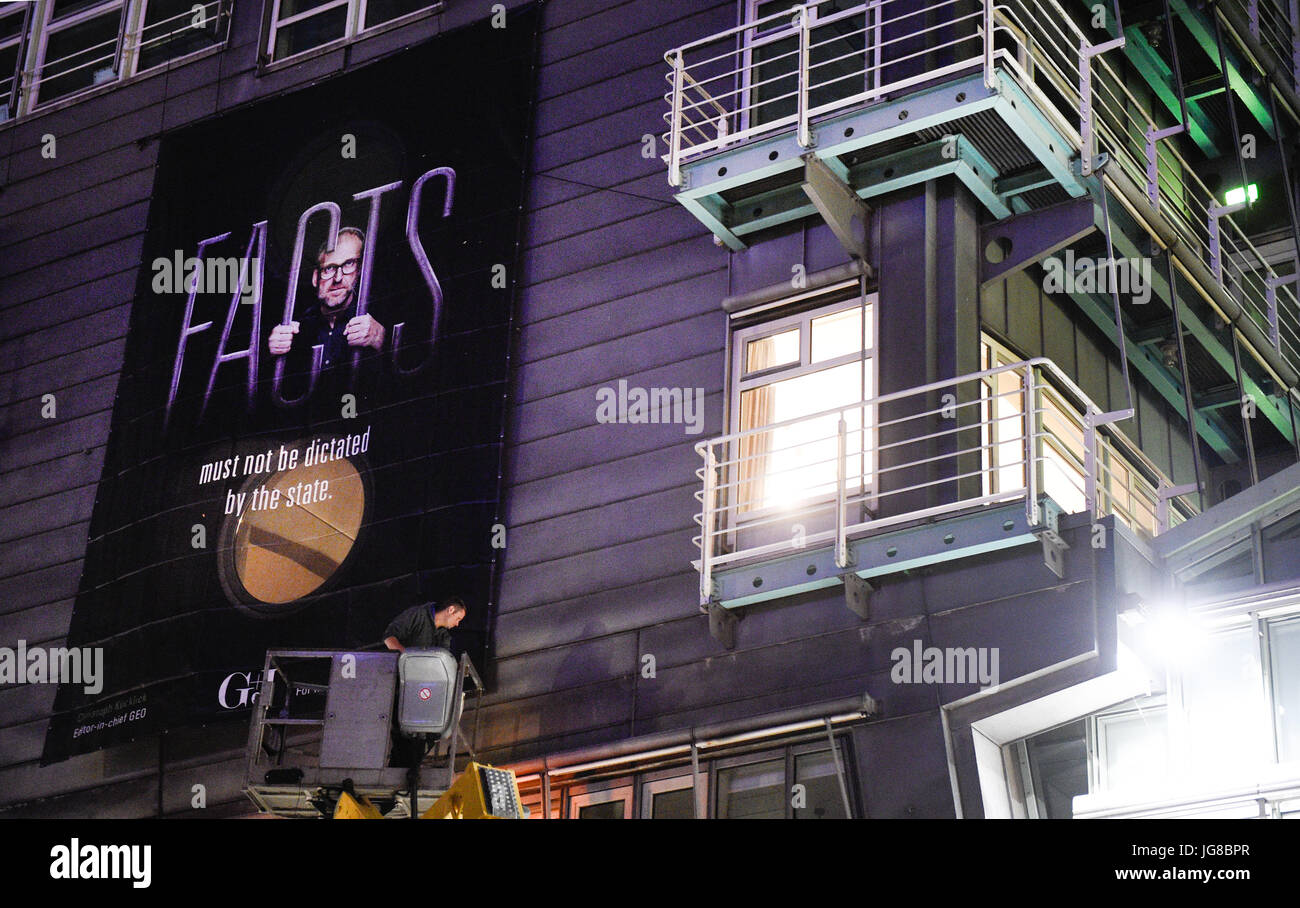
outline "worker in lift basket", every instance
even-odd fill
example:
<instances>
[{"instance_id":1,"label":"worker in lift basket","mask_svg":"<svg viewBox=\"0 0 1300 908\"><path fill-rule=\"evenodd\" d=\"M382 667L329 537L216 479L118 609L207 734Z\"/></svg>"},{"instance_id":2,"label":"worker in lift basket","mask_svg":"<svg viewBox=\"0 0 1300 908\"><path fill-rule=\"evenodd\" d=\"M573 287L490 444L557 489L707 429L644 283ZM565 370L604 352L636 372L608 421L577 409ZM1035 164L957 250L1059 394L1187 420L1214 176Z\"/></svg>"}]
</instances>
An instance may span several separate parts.
<instances>
[{"instance_id":1,"label":"worker in lift basket","mask_svg":"<svg viewBox=\"0 0 1300 908\"><path fill-rule=\"evenodd\" d=\"M442 648L450 650L451 639L450 630L460 624L467 614L467 607L463 599L453 595L439 603L428 602L413 606L398 614L386 627L384 642L388 649L401 653L407 648ZM394 726L392 732L392 746L390 760L392 766L410 767L419 763L425 755L425 742L406 737Z\"/></svg>"},{"instance_id":2,"label":"worker in lift basket","mask_svg":"<svg viewBox=\"0 0 1300 908\"><path fill-rule=\"evenodd\" d=\"M384 642L390 651L404 652L407 647L450 649L451 640L450 629L457 627L467 614L467 607L460 597L454 596L446 599L440 604L429 602L414 606L403 611L391 621L386 629Z\"/></svg>"}]
</instances>

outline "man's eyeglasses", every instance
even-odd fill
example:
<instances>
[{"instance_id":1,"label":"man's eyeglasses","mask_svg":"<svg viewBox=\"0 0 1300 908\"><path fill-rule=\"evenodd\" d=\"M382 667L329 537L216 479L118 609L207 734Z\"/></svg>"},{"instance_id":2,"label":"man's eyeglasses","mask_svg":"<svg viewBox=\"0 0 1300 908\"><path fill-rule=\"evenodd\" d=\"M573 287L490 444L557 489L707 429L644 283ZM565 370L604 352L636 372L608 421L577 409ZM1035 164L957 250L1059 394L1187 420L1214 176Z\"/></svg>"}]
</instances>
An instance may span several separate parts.
<instances>
[{"instance_id":1,"label":"man's eyeglasses","mask_svg":"<svg viewBox=\"0 0 1300 908\"><path fill-rule=\"evenodd\" d=\"M349 275L353 274L357 271L359 264L359 258L351 258L338 265L332 264L324 266L319 266L318 269L321 279L328 281L333 279L340 272L345 275Z\"/></svg>"}]
</instances>

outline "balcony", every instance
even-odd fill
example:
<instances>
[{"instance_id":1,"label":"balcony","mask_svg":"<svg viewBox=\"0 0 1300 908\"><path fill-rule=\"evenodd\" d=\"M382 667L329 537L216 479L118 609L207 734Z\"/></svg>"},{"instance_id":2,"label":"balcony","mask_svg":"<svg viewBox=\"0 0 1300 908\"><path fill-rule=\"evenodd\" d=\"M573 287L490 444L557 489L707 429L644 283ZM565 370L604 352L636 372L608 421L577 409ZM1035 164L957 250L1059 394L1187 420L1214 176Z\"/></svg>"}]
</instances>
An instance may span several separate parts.
<instances>
[{"instance_id":1,"label":"balcony","mask_svg":"<svg viewBox=\"0 0 1300 908\"><path fill-rule=\"evenodd\" d=\"M1051 361L1039 357L708 440L695 446L702 459L698 545L701 607L714 612L843 583L848 588L884 575L1018 545L1041 542L1047 566L1063 577L1063 542L1057 530L1061 514L1088 513L1095 520L1111 515L1148 540L1196 512L1192 504L1107 422L1106 415Z\"/></svg>"},{"instance_id":2,"label":"balcony","mask_svg":"<svg viewBox=\"0 0 1300 908\"><path fill-rule=\"evenodd\" d=\"M1168 335L1177 296L1196 299L1181 314L1194 375L1213 377L1206 388L1237 383L1256 402L1279 439L1292 439L1292 390L1300 379L1300 312L1292 274L1279 275L1234 220L1252 202L1219 200L1171 141L1196 124L1164 125L1128 87L1121 62L1107 59L1126 47L1122 23L1109 23L1108 39L1100 39L1052 0L947 0L935 3L889 0L849 5L841 0L819 0L759 18L668 51L666 163L678 200L731 249L741 250L770 228L820 213L843 239L848 215L868 212L865 200L946 175L962 181L992 216L984 237L1036 241L1016 250L1006 266L983 265L982 283L1080 239L1078 211L1093 242L1104 236L1119 257L1149 259L1152 248L1167 251L1167 269L1157 262L1154 290L1164 307L1127 308L1123 350L1171 404L1182 408L1177 371L1163 366L1151 345ZM1223 401L1198 403L1200 435L1227 462L1242 457L1243 441L1215 410ZM1262 37L1280 49L1293 33L1256 9ZM1099 322L1110 308L1076 295L1075 300ZM1254 361L1245 371L1236 367L1233 338ZM851 255L866 258L865 249L845 243ZM851 206L834 200L836 182Z\"/></svg>"}]
</instances>

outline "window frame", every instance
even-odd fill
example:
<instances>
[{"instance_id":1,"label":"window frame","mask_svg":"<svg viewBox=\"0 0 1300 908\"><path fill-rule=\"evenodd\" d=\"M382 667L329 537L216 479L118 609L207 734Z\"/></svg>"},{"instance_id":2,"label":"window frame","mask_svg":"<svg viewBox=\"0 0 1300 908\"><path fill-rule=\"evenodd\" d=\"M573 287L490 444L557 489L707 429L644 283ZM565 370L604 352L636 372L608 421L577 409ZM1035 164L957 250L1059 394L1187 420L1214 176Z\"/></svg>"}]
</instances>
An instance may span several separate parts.
<instances>
[{"instance_id":1,"label":"window frame","mask_svg":"<svg viewBox=\"0 0 1300 908\"><path fill-rule=\"evenodd\" d=\"M766 307L758 313L734 313L729 326L730 359L727 378L727 414L729 434L741 431L741 406L744 392L862 361L871 394L861 402L864 415L862 451L855 456L870 457L870 469L862 469L863 485L856 488L874 510L879 466L877 422L874 409L866 404L879 396L879 369L877 357L879 334L879 293L874 290L862 295L860 279L855 279ZM854 352L814 363L812 359L812 321L866 305L868 345ZM748 343L789 331L792 325L800 329L798 361L749 372L745 365ZM746 506L737 489L727 506L728 524L732 532L754 522L791 510L799 511L834 496L811 495L792 506L774 505ZM733 465L739 461L739 439L729 443L728 459ZM741 319L748 323L737 325Z\"/></svg>"},{"instance_id":2,"label":"window frame","mask_svg":"<svg viewBox=\"0 0 1300 908\"><path fill-rule=\"evenodd\" d=\"M18 43L20 48L15 89L10 99L8 120L0 121L0 125L33 115L58 109L114 87L200 57L219 52L228 46L233 0L192 0L205 8L205 22L215 23L215 39L207 46L168 57L145 68L140 67L142 34L150 0L103 0L54 20L54 0L39 0L31 4L21 4L29 9ZM49 38L92 19L113 13L118 15L117 37L112 59L113 78L83 86L51 100L42 100L41 89L44 83L63 74L42 76L47 64ZM175 16L192 15L192 10ZM12 38L5 46L14 44Z\"/></svg>"},{"instance_id":3,"label":"window frame","mask_svg":"<svg viewBox=\"0 0 1300 908\"><path fill-rule=\"evenodd\" d=\"M754 123L754 67L764 65L764 60L755 64L754 57L755 50L798 35L798 30L791 25L789 20L760 32L753 24L759 17L759 8L775 0L744 0L740 7L741 23L745 28L740 34L741 70L738 75L737 96L739 102L736 128L738 132L782 122L797 113L763 123ZM878 83L882 62L882 43L883 39L881 10L886 0L871 0L865 10L838 10L822 15L819 6L809 7L813 28L826 25L850 16L864 14L865 30L874 37L873 43L865 47L863 53L872 57L868 68L863 71L862 93L870 93L873 79ZM787 14L797 3L791 2L783 9L767 15Z\"/></svg>"},{"instance_id":4,"label":"window frame","mask_svg":"<svg viewBox=\"0 0 1300 908\"><path fill-rule=\"evenodd\" d=\"M419 9L370 26L365 25L369 4L368 0L329 0L318 7L279 20L279 11L282 0L264 0L262 31L258 61L259 74L276 71L291 61L301 62L315 55L325 54L360 39L379 34L441 14L446 8L446 0L430 0ZM343 6L348 8L343 35L326 42L277 58L275 52L277 34L281 28L307 20L315 16Z\"/></svg>"},{"instance_id":5,"label":"window frame","mask_svg":"<svg viewBox=\"0 0 1300 908\"><path fill-rule=\"evenodd\" d=\"M41 88L45 81L67 74L63 72L47 78L42 73L49 63L47 56L50 37L117 10L118 26L112 65L114 78L84 86L46 103L50 105L81 95L89 90L120 81L123 73L122 58L126 21L130 6L140 0L101 0L56 21L53 17L55 0L45 0L33 22L39 22L34 57L29 71L32 75L30 87L24 94L25 105L30 112L42 108ZM83 64L73 69L80 69L89 64Z\"/></svg>"},{"instance_id":6,"label":"window frame","mask_svg":"<svg viewBox=\"0 0 1300 908\"><path fill-rule=\"evenodd\" d=\"M1125 789L1112 788L1109 777L1108 762L1105 757L1109 728L1120 723L1130 721L1136 717L1144 720L1147 715L1164 716L1165 726L1163 742L1167 752L1167 769L1171 769L1174 756L1171 739L1171 731L1175 710L1171 709L1165 694L1159 694L1151 697L1130 699L1088 717L1086 725L1087 739L1089 793L1121 792Z\"/></svg>"},{"instance_id":7,"label":"window frame","mask_svg":"<svg viewBox=\"0 0 1300 908\"><path fill-rule=\"evenodd\" d=\"M759 750L727 757L712 759L708 769L707 815L711 819L731 819L720 814L719 799L723 791L718 782L719 773L726 770L782 760L784 765L782 794L783 810L782 820L796 819L792 802L793 787L796 783L796 757L831 752L831 743L822 737L814 740ZM861 817L857 794L858 790L852 771L850 732L837 732L832 736L839 761L839 769L844 775L844 781L849 797L849 820Z\"/></svg>"},{"instance_id":8,"label":"window frame","mask_svg":"<svg viewBox=\"0 0 1300 908\"><path fill-rule=\"evenodd\" d=\"M1173 483L1122 431L1112 424L1108 428L1114 435L1108 439L1099 431L1095 511L1107 511L1135 535L1150 540L1159 528L1155 505L1148 512L1136 482L1140 478L1156 490L1158 482L1149 478L1154 476ZM1068 394L1054 384L1050 375L1044 373L1041 399L1045 413L1041 422L1045 444L1062 468L1069 467L1078 476L1081 486L1078 490L1085 499L1085 509L1086 513L1086 460L1079 460L1066 441L1046 426L1047 408L1054 408L1058 417L1078 430L1086 442L1086 430L1080 419L1070 411L1078 409ZM998 367L1000 359L1013 363L1026 361L1031 358L1017 353L1014 348L985 327L980 332L980 361L982 370ZM988 424L980 443L986 457L981 469L986 495L991 468L988 459ZM1112 486L1122 469L1128 475L1122 489ZM1171 519L1178 514L1178 506L1172 498L1169 504ZM1064 509L1066 503L1052 499ZM1150 525L1142 520L1144 515L1150 518ZM989 383L986 379L981 386L987 388Z\"/></svg>"},{"instance_id":9,"label":"window frame","mask_svg":"<svg viewBox=\"0 0 1300 908\"><path fill-rule=\"evenodd\" d=\"M567 787L564 794L564 816L568 819L581 819L580 812L582 808L618 801L624 802L624 814L622 819L634 819L635 799L634 777L623 776L616 779L587 783L578 783Z\"/></svg>"},{"instance_id":10,"label":"window frame","mask_svg":"<svg viewBox=\"0 0 1300 908\"><path fill-rule=\"evenodd\" d=\"M707 810L709 789L707 784L708 770L700 771L698 787L695 783L691 769L688 765L684 770L677 768L642 774L637 781L637 819L656 819L653 815L653 795L677 791L695 789L692 804L696 818L707 818Z\"/></svg>"},{"instance_id":11,"label":"window frame","mask_svg":"<svg viewBox=\"0 0 1300 908\"><path fill-rule=\"evenodd\" d=\"M168 58L145 68L140 68L141 52L143 45L143 32L149 4L155 0L126 0L133 7L133 18L128 24L127 53L130 62L123 68L130 71L123 76L123 80L153 72L181 61L185 61L224 48L229 40L229 26L234 0L191 0L191 10L172 18L192 14L192 5L202 5L205 9L205 17L211 15L221 28L224 22L224 33L210 46ZM210 14L207 10L209 6L214 7ZM169 35L181 29L173 29Z\"/></svg>"}]
</instances>

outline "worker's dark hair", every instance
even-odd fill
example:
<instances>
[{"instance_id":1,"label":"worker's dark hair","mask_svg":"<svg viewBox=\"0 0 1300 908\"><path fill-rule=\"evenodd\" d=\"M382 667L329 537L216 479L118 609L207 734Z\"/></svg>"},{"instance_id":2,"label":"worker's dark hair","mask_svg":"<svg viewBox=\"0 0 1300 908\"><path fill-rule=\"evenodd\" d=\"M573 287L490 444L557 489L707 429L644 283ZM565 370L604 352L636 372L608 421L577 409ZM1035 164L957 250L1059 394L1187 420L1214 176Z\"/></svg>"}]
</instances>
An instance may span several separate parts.
<instances>
[{"instance_id":1,"label":"worker's dark hair","mask_svg":"<svg viewBox=\"0 0 1300 908\"><path fill-rule=\"evenodd\" d=\"M459 605L467 615L469 610L467 605L461 596L450 596L441 601L435 609L435 612L441 612L453 605Z\"/></svg>"}]
</instances>

